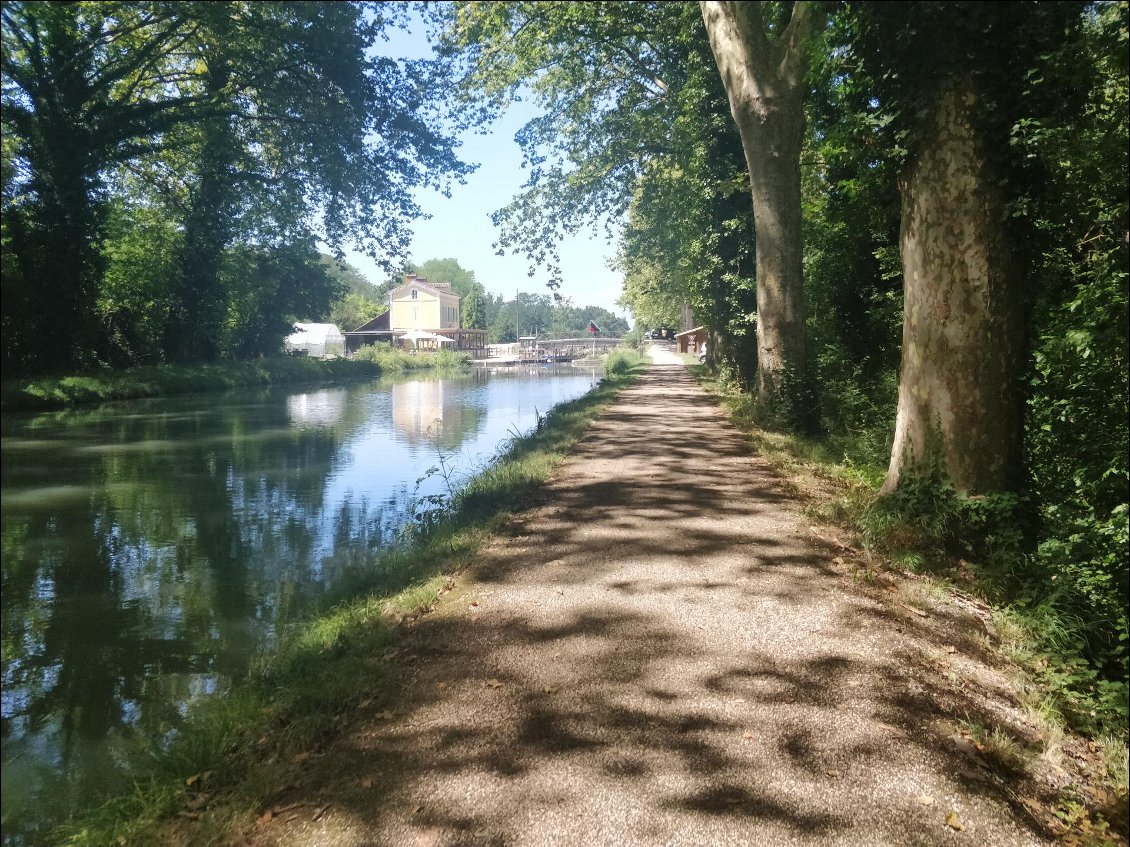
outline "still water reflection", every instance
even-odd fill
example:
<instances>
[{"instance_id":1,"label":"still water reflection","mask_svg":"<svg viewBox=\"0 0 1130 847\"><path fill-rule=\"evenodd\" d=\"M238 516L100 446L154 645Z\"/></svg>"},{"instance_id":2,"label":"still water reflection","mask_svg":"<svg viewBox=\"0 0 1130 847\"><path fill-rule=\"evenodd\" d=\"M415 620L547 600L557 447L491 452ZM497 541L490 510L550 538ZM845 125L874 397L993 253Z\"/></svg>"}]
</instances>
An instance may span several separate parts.
<instances>
[{"instance_id":1,"label":"still water reflection","mask_svg":"<svg viewBox=\"0 0 1130 847\"><path fill-rule=\"evenodd\" d=\"M41 822L61 819L74 804L111 786L131 752L173 732L191 701L223 690L288 623L328 599L344 573L398 534L422 497L443 491L445 480L427 473L442 453L461 478L486 464L509 435L531 429L539 412L586 392L596 380L594 372L558 365L438 379L419 378L292 393L280 389L113 404L93 410L34 416L4 416L2 450L3 774L4 843L18 843Z\"/></svg>"}]
</instances>

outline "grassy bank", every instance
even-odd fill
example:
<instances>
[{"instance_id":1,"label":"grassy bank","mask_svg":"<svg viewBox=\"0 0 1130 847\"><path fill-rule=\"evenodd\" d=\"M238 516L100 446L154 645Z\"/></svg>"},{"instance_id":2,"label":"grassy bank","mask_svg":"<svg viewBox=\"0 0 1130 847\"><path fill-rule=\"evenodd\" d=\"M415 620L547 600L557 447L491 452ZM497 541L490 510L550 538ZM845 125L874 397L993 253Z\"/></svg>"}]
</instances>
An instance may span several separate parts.
<instances>
[{"instance_id":1,"label":"grassy bank","mask_svg":"<svg viewBox=\"0 0 1130 847\"><path fill-rule=\"evenodd\" d=\"M446 370L462 368L469 365L470 359L468 354L447 349L416 352L392 348L385 344L372 344L364 347L352 355L352 361L375 363L384 375L431 369Z\"/></svg>"},{"instance_id":2,"label":"grassy bank","mask_svg":"<svg viewBox=\"0 0 1130 847\"><path fill-rule=\"evenodd\" d=\"M1054 812L1078 832L1095 826L1097 840L1080 839L1079 844L1125 843L1102 840L1108 823L1125 834L1128 773L1125 683L1099 678L1077 649L1082 622L1066 606L1045 598L1032 599L1019 580L1003 578L1026 566L1015 525L993 517L987 498L943 497L929 491L912 492L919 502L906 505L881 501L878 495L887 467L875 464L875 433L861 432L831 440L816 440L764 430L757 425L754 399L719 382L703 366L692 367L702 385L720 400L732 419L783 478L787 487L813 521L845 531L858 555L851 564L860 580L879 581L883 572L910 573L926 592L975 598L990 611L995 650L1013 665L1012 681L1016 694L1043 737L1042 759L1050 762L1062 757L1067 735L1078 732L1101 774L1093 803L1065 799L1063 813ZM988 748L1003 742L995 737L984 742Z\"/></svg>"},{"instance_id":3,"label":"grassy bank","mask_svg":"<svg viewBox=\"0 0 1130 847\"><path fill-rule=\"evenodd\" d=\"M465 355L448 351L415 354L382 349L378 354L325 360L286 356L242 362L227 362L190 366L166 365L102 371L59 378L43 378L5 383L0 391L0 403L5 411L58 409L76 405L187 393L228 390L241 387L281 384L338 382L374 378L384 373L398 373L411 370L459 367L468 363Z\"/></svg>"},{"instance_id":4,"label":"grassy bank","mask_svg":"<svg viewBox=\"0 0 1130 847\"><path fill-rule=\"evenodd\" d=\"M364 704L380 706L390 689L389 653L404 624L431 609L457 573L472 565L484 543L510 513L524 507L592 421L641 370L639 357L615 356L606 367L606 378L587 395L553 409L530 435L513 439L493 464L440 504L431 504L419 522L405 532L399 544L355 569L346 585L337 588L340 601L332 610L303 622L228 695L198 702L172 744L137 765L135 786L50 834L49 843L80 845L167 843L204 843L231 838L268 809L297 766L334 733L339 721Z\"/></svg>"}]
</instances>

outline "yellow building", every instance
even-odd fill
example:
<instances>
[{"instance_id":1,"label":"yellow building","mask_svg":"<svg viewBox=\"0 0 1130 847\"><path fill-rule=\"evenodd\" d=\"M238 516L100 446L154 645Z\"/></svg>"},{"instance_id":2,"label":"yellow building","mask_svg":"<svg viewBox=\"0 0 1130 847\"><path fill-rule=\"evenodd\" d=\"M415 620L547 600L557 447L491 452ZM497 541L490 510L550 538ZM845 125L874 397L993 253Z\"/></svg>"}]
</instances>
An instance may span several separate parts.
<instances>
[{"instance_id":1,"label":"yellow building","mask_svg":"<svg viewBox=\"0 0 1130 847\"><path fill-rule=\"evenodd\" d=\"M484 329L461 329L460 297L454 293L449 283L433 283L414 274L407 274L403 284L389 292L389 311L360 328L345 334L351 352L363 344L386 341L417 349L437 349L443 347L466 352L477 358L485 357L488 332Z\"/></svg>"},{"instance_id":2,"label":"yellow building","mask_svg":"<svg viewBox=\"0 0 1130 847\"><path fill-rule=\"evenodd\" d=\"M408 274L404 284L390 291L390 328L394 333L416 330L435 332L443 330L455 330L460 328L460 297L452 292L449 283L429 283L426 278Z\"/></svg>"},{"instance_id":3,"label":"yellow building","mask_svg":"<svg viewBox=\"0 0 1130 847\"><path fill-rule=\"evenodd\" d=\"M485 357L488 332L484 329L461 329L460 297L454 293L449 283L431 283L425 278L408 273L403 284L389 292L389 310L355 330L344 332L348 352L354 352L364 345L380 342L416 349L438 349L442 347L467 352L477 358Z\"/></svg>"}]
</instances>

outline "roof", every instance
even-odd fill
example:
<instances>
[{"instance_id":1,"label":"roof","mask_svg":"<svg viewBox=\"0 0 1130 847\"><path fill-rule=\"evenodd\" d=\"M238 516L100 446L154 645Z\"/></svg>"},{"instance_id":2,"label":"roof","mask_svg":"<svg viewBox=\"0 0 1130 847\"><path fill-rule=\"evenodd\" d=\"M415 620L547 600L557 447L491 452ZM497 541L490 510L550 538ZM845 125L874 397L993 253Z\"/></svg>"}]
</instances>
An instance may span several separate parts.
<instances>
[{"instance_id":1,"label":"roof","mask_svg":"<svg viewBox=\"0 0 1130 847\"><path fill-rule=\"evenodd\" d=\"M287 338L294 343L301 341L315 343L322 342L327 339L334 340L345 340L337 325L325 323L306 323L300 322L293 325L295 331Z\"/></svg>"},{"instance_id":2,"label":"roof","mask_svg":"<svg viewBox=\"0 0 1130 847\"><path fill-rule=\"evenodd\" d=\"M674 337L678 338L679 337L697 333L702 331L706 328L703 326L699 326L676 334Z\"/></svg>"},{"instance_id":3,"label":"roof","mask_svg":"<svg viewBox=\"0 0 1130 847\"><path fill-rule=\"evenodd\" d=\"M386 311L361 326L356 328L353 332L361 332L386 331L390 330L390 311Z\"/></svg>"},{"instance_id":4,"label":"roof","mask_svg":"<svg viewBox=\"0 0 1130 847\"><path fill-rule=\"evenodd\" d=\"M445 295L458 298L458 296L451 290L449 285L445 284L434 284L418 279L407 281L407 282L389 291L389 299L394 299L404 290L415 287L437 295Z\"/></svg>"}]
</instances>

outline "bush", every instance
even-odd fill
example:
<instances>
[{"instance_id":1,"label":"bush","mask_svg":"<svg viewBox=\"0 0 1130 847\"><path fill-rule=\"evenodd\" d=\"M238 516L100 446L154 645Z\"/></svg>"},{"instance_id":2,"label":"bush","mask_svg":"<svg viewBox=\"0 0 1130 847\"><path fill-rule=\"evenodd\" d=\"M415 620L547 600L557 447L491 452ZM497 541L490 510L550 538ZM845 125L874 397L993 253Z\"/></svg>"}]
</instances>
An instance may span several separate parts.
<instances>
[{"instance_id":1,"label":"bush","mask_svg":"<svg viewBox=\"0 0 1130 847\"><path fill-rule=\"evenodd\" d=\"M470 361L469 353L447 349L432 351L411 351L392 347L386 344L374 344L365 346L351 355L353 360L376 362L383 373L400 373L409 371L433 369L452 370L466 367Z\"/></svg>"},{"instance_id":2,"label":"bush","mask_svg":"<svg viewBox=\"0 0 1130 847\"><path fill-rule=\"evenodd\" d=\"M637 350L642 345L644 338L644 332L642 326L638 324L627 333L622 336L622 343L626 346Z\"/></svg>"},{"instance_id":3,"label":"bush","mask_svg":"<svg viewBox=\"0 0 1130 847\"><path fill-rule=\"evenodd\" d=\"M625 375L644 362L643 357L634 350L623 348L617 348L607 355L604 365L604 373L606 378L614 379Z\"/></svg>"}]
</instances>

